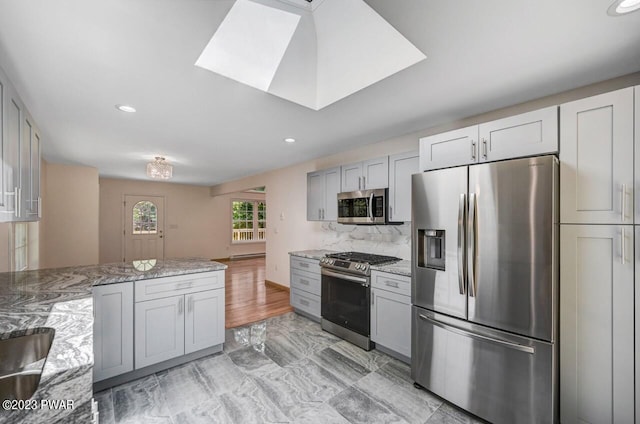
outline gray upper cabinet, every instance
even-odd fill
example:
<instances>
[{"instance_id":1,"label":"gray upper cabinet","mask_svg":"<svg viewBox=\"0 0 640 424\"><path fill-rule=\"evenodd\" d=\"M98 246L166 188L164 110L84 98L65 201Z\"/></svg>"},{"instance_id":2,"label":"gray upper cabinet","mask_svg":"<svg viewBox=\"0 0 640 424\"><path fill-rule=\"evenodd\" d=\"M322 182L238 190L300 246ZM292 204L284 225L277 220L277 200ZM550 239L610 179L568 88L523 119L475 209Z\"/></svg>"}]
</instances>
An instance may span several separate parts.
<instances>
[{"instance_id":1,"label":"gray upper cabinet","mask_svg":"<svg viewBox=\"0 0 640 424\"><path fill-rule=\"evenodd\" d=\"M371 189L387 188L389 185L388 173L389 165L389 156L369 160L357 163L341 166L342 173L341 178L341 191L344 192Z\"/></svg>"},{"instance_id":2,"label":"gray upper cabinet","mask_svg":"<svg viewBox=\"0 0 640 424\"><path fill-rule=\"evenodd\" d=\"M427 137L420 139L420 169L424 171L434 169L450 167L488 161L492 161L558 152L558 116L557 105L546 108L452 131Z\"/></svg>"},{"instance_id":3,"label":"gray upper cabinet","mask_svg":"<svg viewBox=\"0 0 640 424\"><path fill-rule=\"evenodd\" d=\"M431 136L420 139L420 170L424 171L434 169L450 167L469 164L477 162L478 158L478 125L472 126Z\"/></svg>"},{"instance_id":4,"label":"gray upper cabinet","mask_svg":"<svg viewBox=\"0 0 640 424\"><path fill-rule=\"evenodd\" d=\"M40 158L41 138L36 125L16 92L0 69L0 138L1 146L0 153L1 157L0 182L0 222L23 221L31 221L40 219Z\"/></svg>"},{"instance_id":5,"label":"gray upper cabinet","mask_svg":"<svg viewBox=\"0 0 640 424\"><path fill-rule=\"evenodd\" d=\"M632 87L579 100L561 105L560 113L561 125L560 173L561 189L561 223L621 224L633 224L634 121L634 91Z\"/></svg>"},{"instance_id":6,"label":"gray upper cabinet","mask_svg":"<svg viewBox=\"0 0 640 424\"><path fill-rule=\"evenodd\" d=\"M557 152L558 148L558 106L550 107L526 113L485 123L479 125L479 162L492 161Z\"/></svg>"},{"instance_id":7,"label":"gray upper cabinet","mask_svg":"<svg viewBox=\"0 0 640 424\"><path fill-rule=\"evenodd\" d=\"M404 222L411 220L411 175L419 172L419 153L416 151L389 156L389 221Z\"/></svg>"},{"instance_id":8,"label":"gray upper cabinet","mask_svg":"<svg viewBox=\"0 0 640 424\"><path fill-rule=\"evenodd\" d=\"M20 182L20 170L19 166L21 137L20 138L21 122L24 108L10 86L6 84L4 85L3 114L3 119L4 129L2 151L2 213L0 217L5 222L20 220L19 200Z\"/></svg>"},{"instance_id":9,"label":"gray upper cabinet","mask_svg":"<svg viewBox=\"0 0 640 424\"><path fill-rule=\"evenodd\" d=\"M307 174L307 221L337 221L337 195L340 191L340 167L312 172Z\"/></svg>"}]
</instances>

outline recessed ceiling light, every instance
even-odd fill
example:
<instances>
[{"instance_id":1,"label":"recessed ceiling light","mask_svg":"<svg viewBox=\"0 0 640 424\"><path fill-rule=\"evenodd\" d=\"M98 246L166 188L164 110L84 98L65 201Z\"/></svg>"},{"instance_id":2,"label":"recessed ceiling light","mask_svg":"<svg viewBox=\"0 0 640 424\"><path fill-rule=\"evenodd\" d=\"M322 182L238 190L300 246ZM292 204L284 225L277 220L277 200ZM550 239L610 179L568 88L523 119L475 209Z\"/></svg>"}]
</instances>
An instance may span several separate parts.
<instances>
[{"instance_id":1,"label":"recessed ceiling light","mask_svg":"<svg viewBox=\"0 0 640 424\"><path fill-rule=\"evenodd\" d=\"M136 110L133 106L127 105L116 105L116 108L121 111L123 112L132 113L136 112Z\"/></svg>"},{"instance_id":2,"label":"recessed ceiling light","mask_svg":"<svg viewBox=\"0 0 640 424\"><path fill-rule=\"evenodd\" d=\"M287 143L294 143L296 140L293 138L286 138L283 140Z\"/></svg>"},{"instance_id":3,"label":"recessed ceiling light","mask_svg":"<svg viewBox=\"0 0 640 424\"><path fill-rule=\"evenodd\" d=\"M611 16L618 16L632 12L640 9L640 0L616 0L608 9L607 13Z\"/></svg>"}]
</instances>

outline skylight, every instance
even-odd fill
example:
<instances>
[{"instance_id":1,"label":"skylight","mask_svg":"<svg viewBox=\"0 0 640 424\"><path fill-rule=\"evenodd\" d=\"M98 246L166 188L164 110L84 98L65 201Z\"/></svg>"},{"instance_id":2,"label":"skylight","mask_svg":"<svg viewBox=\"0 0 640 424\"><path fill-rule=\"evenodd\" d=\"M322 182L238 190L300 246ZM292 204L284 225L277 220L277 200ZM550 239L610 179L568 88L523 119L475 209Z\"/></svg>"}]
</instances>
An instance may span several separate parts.
<instances>
[{"instance_id":1,"label":"skylight","mask_svg":"<svg viewBox=\"0 0 640 424\"><path fill-rule=\"evenodd\" d=\"M362 0L314 0L310 7L304 7L304 0L236 0L230 11L198 59L196 65L253 87L315 110L321 109L381 80L425 59L425 55Z\"/></svg>"}]
</instances>

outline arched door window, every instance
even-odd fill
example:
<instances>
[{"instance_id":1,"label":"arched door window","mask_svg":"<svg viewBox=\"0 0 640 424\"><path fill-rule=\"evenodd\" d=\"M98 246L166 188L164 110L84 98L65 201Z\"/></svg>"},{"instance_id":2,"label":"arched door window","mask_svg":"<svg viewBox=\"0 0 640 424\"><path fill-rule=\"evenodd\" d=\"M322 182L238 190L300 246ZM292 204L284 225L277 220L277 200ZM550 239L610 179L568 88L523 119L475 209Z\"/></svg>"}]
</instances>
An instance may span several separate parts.
<instances>
[{"instance_id":1,"label":"arched door window","mask_svg":"<svg viewBox=\"0 0 640 424\"><path fill-rule=\"evenodd\" d=\"M146 234L150 235L157 234L158 229L157 224L157 207L153 202L147 201L140 201L133 206L133 234Z\"/></svg>"}]
</instances>

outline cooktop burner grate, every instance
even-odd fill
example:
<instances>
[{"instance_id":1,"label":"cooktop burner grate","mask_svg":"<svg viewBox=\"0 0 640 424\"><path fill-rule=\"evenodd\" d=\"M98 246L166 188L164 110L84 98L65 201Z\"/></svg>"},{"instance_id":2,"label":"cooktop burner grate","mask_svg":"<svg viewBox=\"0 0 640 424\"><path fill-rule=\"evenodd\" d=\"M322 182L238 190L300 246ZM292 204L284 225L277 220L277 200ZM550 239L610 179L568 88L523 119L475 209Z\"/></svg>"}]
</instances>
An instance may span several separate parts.
<instances>
[{"instance_id":1,"label":"cooktop burner grate","mask_svg":"<svg viewBox=\"0 0 640 424\"><path fill-rule=\"evenodd\" d=\"M330 254L325 255L330 258L339 259L354 262L363 263L367 263L371 265L377 265L385 263L390 262L400 261L401 259L396 257L379 255L371 254L360 252L342 252L338 253Z\"/></svg>"}]
</instances>

